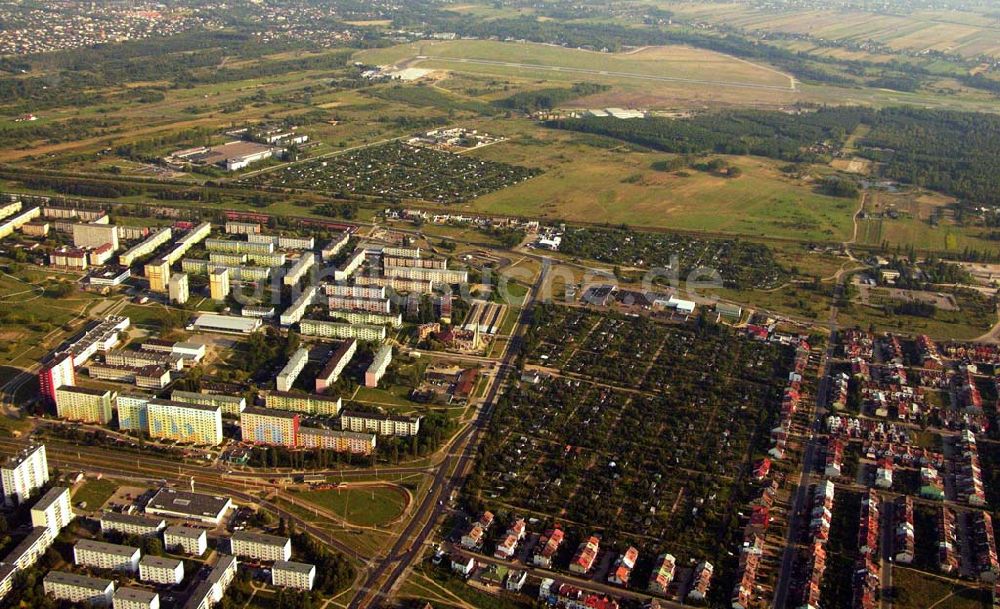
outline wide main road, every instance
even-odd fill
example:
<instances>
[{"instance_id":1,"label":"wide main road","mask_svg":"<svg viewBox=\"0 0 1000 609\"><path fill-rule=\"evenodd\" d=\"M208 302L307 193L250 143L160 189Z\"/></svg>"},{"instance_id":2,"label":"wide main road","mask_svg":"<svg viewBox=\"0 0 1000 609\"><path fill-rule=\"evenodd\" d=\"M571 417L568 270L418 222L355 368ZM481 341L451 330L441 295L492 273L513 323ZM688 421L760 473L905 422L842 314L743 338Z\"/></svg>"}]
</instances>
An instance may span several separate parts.
<instances>
[{"instance_id":1,"label":"wide main road","mask_svg":"<svg viewBox=\"0 0 1000 609\"><path fill-rule=\"evenodd\" d=\"M438 469L429 492L420 505L387 556L370 571L365 582L348 605L348 609L365 609L378 599L386 599L420 555L424 545L433 532L439 518L444 511L443 500L451 491L459 486L473 464L482 432L487 428L500 391L508 375L513 368L513 361L521 347L525 333L532 320L532 307L545 280L549 269L549 261L544 259L541 271L529 294L515 328L501 357L497 373L473 422L456 438L448 455Z\"/></svg>"}]
</instances>

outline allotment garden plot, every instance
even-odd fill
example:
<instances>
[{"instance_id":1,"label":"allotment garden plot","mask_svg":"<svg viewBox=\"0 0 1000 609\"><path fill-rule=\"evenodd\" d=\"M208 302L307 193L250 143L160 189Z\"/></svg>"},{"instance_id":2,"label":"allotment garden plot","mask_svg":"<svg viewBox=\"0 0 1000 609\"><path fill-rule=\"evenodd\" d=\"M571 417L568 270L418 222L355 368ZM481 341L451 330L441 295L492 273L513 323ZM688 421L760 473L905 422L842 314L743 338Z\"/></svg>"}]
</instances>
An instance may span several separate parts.
<instances>
[{"instance_id":1,"label":"allotment garden plot","mask_svg":"<svg viewBox=\"0 0 1000 609\"><path fill-rule=\"evenodd\" d=\"M272 187L322 191L341 196L358 195L389 199L416 199L441 203L453 203L462 202L524 181L538 174L539 170L429 149L396 142L364 148L325 158L291 165L279 171L254 177L249 180L253 184Z\"/></svg>"},{"instance_id":2,"label":"allotment garden plot","mask_svg":"<svg viewBox=\"0 0 1000 609\"><path fill-rule=\"evenodd\" d=\"M571 308L549 307L539 310L527 348L526 365L562 369L535 383L524 381L505 395L493 420L480 490L488 505L491 499L516 511L520 509L596 530L616 531L652 550L661 545L676 551L723 548L734 528L732 521L747 492L748 470L767 442L767 430L776 421L791 355L785 348L746 339L721 326L665 325L644 319L603 315Z\"/></svg>"}]
</instances>

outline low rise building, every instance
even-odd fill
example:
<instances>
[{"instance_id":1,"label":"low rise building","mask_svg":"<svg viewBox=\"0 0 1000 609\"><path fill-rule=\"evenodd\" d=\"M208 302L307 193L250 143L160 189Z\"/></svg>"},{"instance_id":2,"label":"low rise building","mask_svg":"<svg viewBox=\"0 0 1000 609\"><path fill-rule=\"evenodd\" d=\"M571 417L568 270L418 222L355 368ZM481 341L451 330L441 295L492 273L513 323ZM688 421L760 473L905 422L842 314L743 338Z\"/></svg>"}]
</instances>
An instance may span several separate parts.
<instances>
[{"instance_id":1,"label":"low rise building","mask_svg":"<svg viewBox=\"0 0 1000 609\"><path fill-rule=\"evenodd\" d=\"M289 561L291 554L291 542L289 538L242 530L234 533L230 539L232 554L240 558L247 558L262 561Z\"/></svg>"},{"instance_id":2,"label":"low rise building","mask_svg":"<svg viewBox=\"0 0 1000 609\"><path fill-rule=\"evenodd\" d=\"M207 550L207 535L205 530L199 528L187 526L175 525L167 528L164 532L164 547L170 551L182 553L195 556L202 556Z\"/></svg>"},{"instance_id":3,"label":"low rise building","mask_svg":"<svg viewBox=\"0 0 1000 609\"><path fill-rule=\"evenodd\" d=\"M140 549L135 547L108 543L87 539L81 539L74 545L74 564L81 566L86 566L99 569L112 570L130 573L138 572L140 556Z\"/></svg>"},{"instance_id":4,"label":"low rise building","mask_svg":"<svg viewBox=\"0 0 1000 609\"><path fill-rule=\"evenodd\" d=\"M274 562L271 572L272 576L272 585L281 587L285 587L303 590L312 590L314 584L316 572L315 565L288 561L280 560Z\"/></svg>"},{"instance_id":5,"label":"low rise building","mask_svg":"<svg viewBox=\"0 0 1000 609\"><path fill-rule=\"evenodd\" d=\"M112 603L113 603L112 609L159 609L160 605L159 595L155 592L143 589L128 587L122 587L113 593Z\"/></svg>"},{"instance_id":6,"label":"low rise building","mask_svg":"<svg viewBox=\"0 0 1000 609\"><path fill-rule=\"evenodd\" d=\"M113 532L128 536L147 537L157 536L166 528L166 522L161 518L148 517L136 514L128 514L116 512L104 512L100 518L100 528L102 533Z\"/></svg>"},{"instance_id":7,"label":"low rise building","mask_svg":"<svg viewBox=\"0 0 1000 609\"><path fill-rule=\"evenodd\" d=\"M111 580L95 578L62 571L50 571L43 579L43 588L46 594L57 600L63 600L75 603L85 603L93 606L104 607L111 607L116 584Z\"/></svg>"},{"instance_id":8,"label":"low rise building","mask_svg":"<svg viewBox=\"0 0 1000 609\"><path fill-rule=\"evenodd\" d=\"M140 581L166 585L178 585L183 581L184 575L184 566L183 561L174 558L146 555L139 562Z\"/></svg>"},{"instance_id":9,"label":"low rise building","mask_svg":"<svg viewBox=\"0 0 1000 609\"><path fill-rule=\"evenodd\" d=\"M232 501L229 497L197 493L167 488L162 488L150 499L145 508L146 514L203 522L208 524L217 525L221 523L225 515L233 506Z\"/></svg>"},{"instance_id":10,"label":"low rise building","mask_svg":"<svg viewBox=\"0 0 1000 609\"><path fill-rule=\"evenodd\" d=\"M354 411L343 411L340 418L342 429L357 432L363 432L374 433L378 435L397 436L410 436L419 434L420 422L421 418L408 416L373 413L365 413Z\"/></svg>"}]
</instances>

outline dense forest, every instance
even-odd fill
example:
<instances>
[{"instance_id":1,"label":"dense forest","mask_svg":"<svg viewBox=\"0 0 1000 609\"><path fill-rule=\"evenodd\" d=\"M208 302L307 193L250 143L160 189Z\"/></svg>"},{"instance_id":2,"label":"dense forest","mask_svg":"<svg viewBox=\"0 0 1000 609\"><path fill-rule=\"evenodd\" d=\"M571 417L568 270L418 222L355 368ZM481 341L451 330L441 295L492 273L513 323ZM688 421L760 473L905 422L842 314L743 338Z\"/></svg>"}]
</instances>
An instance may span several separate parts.
<instances>
[{"instance_id":1,"label":"dense forest","mask_svg":"<svg viewBox=\"0 0 1000 609\"><path fill-rule=\"evenodd\" d=\"M621 120L613 118L597 117L552 121L545 123L551 127L609 136L661 151L688 154L699 153L750 154L797 162L817 160L823 156L823 150L840 147L851 132L871 115L871 111L863 108L837 108L799 115L770 111L745 110L706 114L683 120L656 118Z\"/></svg>"},{"instance_id":2,"label":"dense forest","mask_svg":"<svg viewBox=\"0 0 1000 609\"><path fill-rule=\"evenodd\" d=\"M875 110L858 107L838 107L800 114L771 111L740 110L704 114L688 119L651 118L627 120L594 117L549 121L547 126L616 138L656 150L685 154L713 153L742 155L749 154L796 162L812 162L826 159L841 148L848 134L861 124L869 125L870 131L855 144L856 154L877 162L881 177L940 191L979 204L1000 205L1000 117L988 114L900 107ZM835 196L851 196L838 187Z\"/></svg>"},{"instance_id":3,"label":"dense forest","mask_svg":"<svg viewBox=\"0 0 1000 609\"><path fill-rule=\"evenodd\" d=\"M593 83L576 83L570 88L560 87L548 88L531 91L518 92L508 97L493 102L496 106L507 109L516 110L527 113L550 110L569 101L585 96L599 93L608 90L609 86Z\"/></svg>"}]
</instances>

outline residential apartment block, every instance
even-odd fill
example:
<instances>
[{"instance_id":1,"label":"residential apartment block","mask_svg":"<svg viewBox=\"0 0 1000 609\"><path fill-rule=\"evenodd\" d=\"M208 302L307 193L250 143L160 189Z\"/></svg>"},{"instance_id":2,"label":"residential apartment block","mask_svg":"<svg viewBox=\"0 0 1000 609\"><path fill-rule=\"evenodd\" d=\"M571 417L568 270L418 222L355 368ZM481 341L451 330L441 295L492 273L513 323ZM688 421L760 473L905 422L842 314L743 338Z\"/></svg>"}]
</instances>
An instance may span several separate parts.
<instances>
[{"instance_id":1,"label":"residential apartment block","mask_svg":"<svg viewBox=\"0 0 1000 609\"><path fill-rule=\"evenodd\" d=\"M75 603L84 603L100 607L111 607L116 584L111 580L95 578L61 571L51 571L43 578L43 589L46 594L58 600L63 600Z\"/></svg>"},{"instance_id":2,"label":"residential apartment block","mask_svg":"<svg viewBox=\"0 0 1000 609\"><path fill-rule=\"evenodd\" d=\"M116 512L104 512L100 518L100 528L102 533L115 532L123 535L143 537L156 536L166 527L166 522L161 518L156 518L133 514L127 514Z\"/></svg>"},{"instance_id":3,"label":"residential apartment block","mask_svg":"<svg viewBox=\"0 0 1000 609\"><path fill-rule=\"evenodd\" d=\"M148 430L151 437L205 445L215 446L221 443L223 439L221 408L217 406L210 406L155 399L148 403Z\"/></svg>"},{"instance_id":4,"label":"residential apartment block","mask_svg":"<svg viewBox=\"0 0 1000 609\"><path fill-rule=\"evenodd\" d=\"M87 539L81 539L74 545L74 565L85 566L101 569L120 571L128 573L138 572L140 556L140 549L135 547L108 543Z\"/></svg>"},{"instance_id":5,"label":"residential apartment block","mask_svg":"<svg viewBox=\"0 0 1000 609\"><path fill-rule=\"evenodd\" d=\"M194 392L178 390L171 391L170 399L175 402L179 402L193 404L216 407L220 408L224 416L238 417L246 407L246 401L245 397L238 395L230 395L214 393Z\"/></svg>"},{"instance_id":6,"label":"residential apartment block","mask_svg":"<svg viewBox=\"0 0 1000 609\"><path fill-rule=\"evenodd\" d=\"M272 585L282 587L286 587L303 590L312 590L314 583L316 571L315 565L303 563L280 560L273 563L272 570Z\"/></svg>"},{"instance_id":7,"label":"residential apartment block","mask_svg":"<svg viewBox=\"0 0 1000 609\"><path fill-rule=\"evenodd\" d=\"M321 396L312 394L304 394L276 391L268 393L265 397L265 405L269 409L292 411L313 415L336 416L341 412L342 399L338 397Z\"/></svg>"},{"instance_id":8,"label":"residential apartment block","mask_svg":"<svg viewBox=\"0 0 1000 609\"><path fill-rule=\"evenodd\" d=\"M176 525L165 528L164 535L164 547L171 551L176 552L178 551L188 555L199 556L203 555L207 550L207 535L205 530L199 528L187 526Z\"/></svg>"},{"instance_id":9,"label":"residential apartment block","mask_svg":"<svg viewBox=\"0 0 1000 609\"><path fill-rule=\"evenodd\" d=\"M233 556L264 561L288 561L291 555L291 542L289 538L247 531L236 531L230 539Z\"/></svg>"},{"instance_id":10,"label":"residential apartment block","mask_svg":"<svg viewBox=\"0 0 1000 609\"><path fill-rule=\"evenodd\" d=\"M306 336L314 336L324 338L347 339L353 338L362 341L383 341L387 335L387 331L384 325L379 325L360 323L348 323L309 319L302 319L299 323L300 333Z\"/></svg>"},{"instance_id":11,"label":"residential apartment block","mask_svg":"<svg viewBox=\"0 0 1000 609\"><path fill-rule=\"evenodd\" d=\"M387 370L392 358L392 346L389 344L383 344L375 355L372 363L365 372L365 387L377 387L378 383Z\"/></svg>"},{"instance_id":12,"label":"residential apartment block","mask_svg":"<svg viewBox=\"0 0 1000 609\"><path fill-rule=\"evenodd\" d=\"M148 555L142 557L138 564L141 581L167 585L176 585L181 583L184 577L184 566L183 561L173 558Z\"/></svg>"},{"instance_id":13,"label":"residential apartment block","mask_svg":"<svg viewBox=\"0 0 1000 609\"><path fill-rule=\"evenodd\" d=\"M397 436L409 436L418 434L420 425L420 417L371 413L365 413L354 411L344 411L340 418L342 429L355 432L363 432L374 433L378 435Z\"/></svg>"},{"instance_id":14,"label":"residential apartment block","mask_svg":"<svg viewBox=\"0 0 1000 609\"><path fill-rule=\"evenodd\" d=\"M241 435L242 441L256 444L282 446L293 448L297 446L300 426L300 415L291 411L252 407L248 407L240 416Z\"/></svg>"},{"instance_id":15,"label":"residential apartment block","mask_svg":"<svg viewBox=\"0 0 1000 609\"><path fill-rule=\"evenodd\" d=\"M39 444L25 448L15 455L8 458L0 468L0 479L2 483L5 505L12 506L24 502L37 490L43 487L49 479L46 450L44 445Z\"/></svg>"},{"instance_id":16,"label":"residential apartment block","mask_svg":"<svg viewBox=\"0 0 1000 609\"><path fill-rule=\"evenodd\" d=\"M110 390L102 390L70 386L64 386L56 389L56 409L58 417L68 420L91 424L107 425L112 420L112 407L116 399L117 393Z\"/></svg>"},{"instance_id":17,"label":"residential apartment block","mask_svg":"<svg viewBox=\"0 0 1000 609\"><path fill-rule=\"evenodd\" d=\"M30 514L33 527L44 527L49 529L53 540L65 526L71 522L74 517L71 506L69 488L63 487L53 487L48 491L31 507Z\"/></svg>"},{"instance_id":18,"label":"residential apartment block","mask_svg":"<svg viewBox=\"0 0 1000 609\"><path fill-rule=\"evenodd\" d=\"M299 446L304 448L317 449L323 449L362 455L370 455L374 453L376 445L376 435L369 433L359 433L348 431L301 427L299 431Z\"/></svg>"},{"instance_id":19,"label":"residential apartment block","mask_svg":"<svg viewBox=\"0 0 1000 609\"><path fill-rule=\"evenodd\" d=\"M160 605L159 595L155 592L137 588L125 587L120 587L114 594L112 600L112 609L159 609Z\"/></svg>"}]
</instances>

